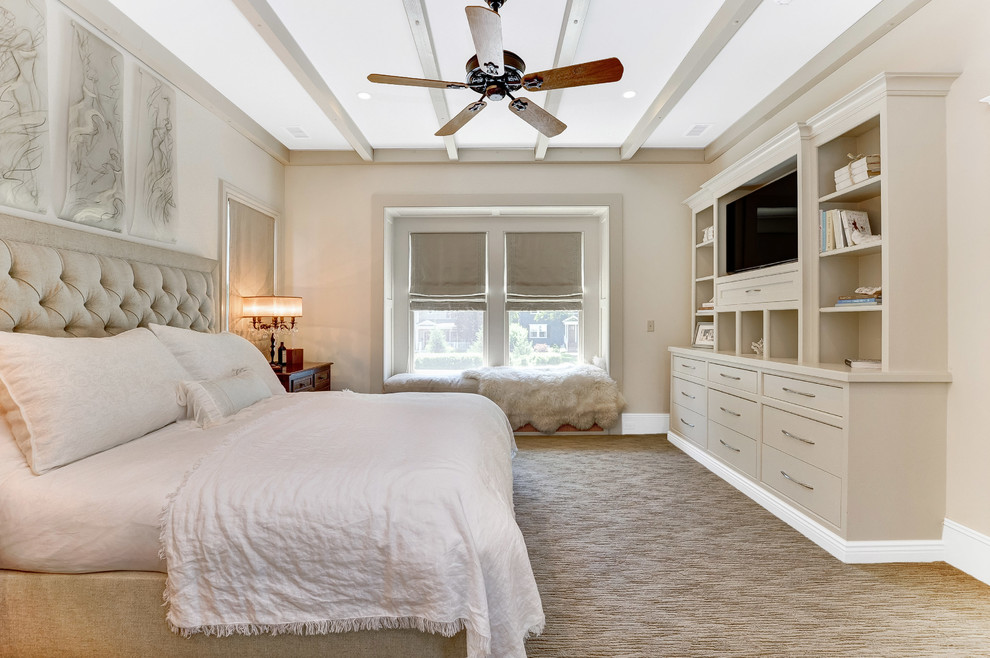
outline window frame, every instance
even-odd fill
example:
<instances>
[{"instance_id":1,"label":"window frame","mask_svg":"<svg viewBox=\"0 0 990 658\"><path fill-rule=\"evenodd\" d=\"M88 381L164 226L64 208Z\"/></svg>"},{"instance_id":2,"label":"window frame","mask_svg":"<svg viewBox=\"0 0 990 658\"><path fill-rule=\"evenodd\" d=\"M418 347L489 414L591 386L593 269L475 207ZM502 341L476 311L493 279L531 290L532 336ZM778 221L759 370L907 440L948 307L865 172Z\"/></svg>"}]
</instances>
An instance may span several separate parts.
<instances>
[{"instance_id":1,"label":"window frame","mask_svg":"<svg viewBox=\"0 0 990 658\"><path fill-rule=\"evenodd\" d=\"M608 226L597 213L580 214L563 213L547 216L536 214L470 216L458 215L445 216L403 215L393 218L386 248L386 260L391 277L386 276L386 291L391 293L391 303L385 318L386 352L385 360L391 374L414 372L415 335L413 331L413 315L409 305L409 233L440 232L487 232L488 284L483 357L485 365L503 365L509 363L509 322L505 291L505 233L580 232L584 234L584 293L582 299L582 326L579 335L579 359L588 361L594 356L607 354L608 303L609 277Z\"/></svg>"}]
</instances>

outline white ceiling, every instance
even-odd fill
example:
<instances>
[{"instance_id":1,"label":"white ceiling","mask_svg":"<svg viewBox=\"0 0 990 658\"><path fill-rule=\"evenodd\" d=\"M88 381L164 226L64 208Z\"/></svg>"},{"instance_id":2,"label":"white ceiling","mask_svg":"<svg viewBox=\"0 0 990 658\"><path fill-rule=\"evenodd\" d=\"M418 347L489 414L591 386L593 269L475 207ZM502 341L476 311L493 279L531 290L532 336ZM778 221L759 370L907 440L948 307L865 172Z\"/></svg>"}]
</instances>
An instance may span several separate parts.
<instances>
[{"instance_id":1,"label":"white ceiling","mask_svg":"<svg viewBox=\"0 0 990 658\"><path fill-rule=\"evenodd\" d=\"M463 7L467 4L485 6L482 0L172 0L108 0L113 5L256 123L260 128L291 151L353 151L368 161L377 150L399 149L434 150L455 159L463 149L527 149L539 160L547 150L606 148L616 159L633 157L639 149L708 149L750 128L746 118L780 107L793 91L816 81L915 11L928 0L508 0L501 11L504 47L522 56L529 72L616 56L626 69L620 82L549 92L519 92L548 108L569 127L549 142L508 110L505 102L494 102L450 139L433 136L438 127L478 97L468 90L431 90L369 83L368 73L433 78L423 68L434 62L441 80L464 81L466 60L475 53ZM711 124L698 136L685 136L697 124ZM292 136L301 129L307 137Z\"/></svg>"}]
</instances>

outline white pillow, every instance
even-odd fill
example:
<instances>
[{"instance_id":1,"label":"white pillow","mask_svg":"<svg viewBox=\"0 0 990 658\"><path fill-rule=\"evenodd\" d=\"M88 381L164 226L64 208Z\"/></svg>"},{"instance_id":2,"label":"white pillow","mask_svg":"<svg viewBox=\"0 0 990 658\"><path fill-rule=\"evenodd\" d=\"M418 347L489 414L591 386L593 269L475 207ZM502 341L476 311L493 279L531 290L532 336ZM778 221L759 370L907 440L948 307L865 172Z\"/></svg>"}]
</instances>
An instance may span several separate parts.
<instances>
[{"instance_id":1,"label":"white pillow","mask_svg":"<svg viewBox=\"0 0 990 658\"><path fill-rule=\"evenodd\" d=\"M127 442L182 418L186 410L177 403L176 395L180 382L188 376L171 353L146 329L134 329L113 337L99 338L58 338L0 331L0 409L5 415L15 439L33 472L38 474Z\"/></svg>"},{"instance_id":2,"label":"white pillow","mask_svg":"<svg viewBox=\"0 0 990 658\"><path fill-rule=\"evenodd\" d=\"M285 390L269 364L257 347L242 337L227 332L215 334L205 333L187 329L152 324L148 326L195 380L214 380L228 377L246 368L257 375L266 385L273 395L285 394Z\"/></svg>"},{"instance_id":3,"label":"white pillow","mask_svg":"<svg viewBox=\"0 0 990 658\"><path fill-rule=\"evenodd\" d=\"M188 417L193 418L200 426L205 428L221 423L229 416L272 395L266 384L253 372L245 371L232 376L215 380L189 381L183 382L185 396L183 400L180 396L180 403L185 402Z\"/></svg>"}]
</instances>

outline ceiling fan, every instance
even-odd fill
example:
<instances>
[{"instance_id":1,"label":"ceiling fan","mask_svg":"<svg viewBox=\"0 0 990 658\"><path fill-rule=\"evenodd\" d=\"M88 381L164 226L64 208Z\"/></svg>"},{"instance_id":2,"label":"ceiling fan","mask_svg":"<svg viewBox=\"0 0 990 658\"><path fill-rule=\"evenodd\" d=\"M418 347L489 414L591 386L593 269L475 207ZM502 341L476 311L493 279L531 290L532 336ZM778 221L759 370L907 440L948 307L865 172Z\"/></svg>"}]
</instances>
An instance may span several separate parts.
<instances>
[{"instance_id":1,"label":"ceiling fan","mask_svg":"<svg viewBox=\"0 0 990 658\"><path fill-rule=\"evenodd\" d=\"M466 65L467 76L465 83L376 74L369 75L367 80L376 83L448 89L470 89L482 95L477 101L472 102L436 132L436 136L452 135L487 106L485 99L498 101L508 97L510 110L547 137L553 137L564 131L566 125L541 107L527 98L513 96L513 92L523 89L530 91L543 91L619 81L623 73L623 66L616 57L526 74L524 61L514 53L503 50L501 20L498 11L506 0L485 0L490 8L470 6L465 9L477 54L470 58Z\"/></svg>"}]
</instances>

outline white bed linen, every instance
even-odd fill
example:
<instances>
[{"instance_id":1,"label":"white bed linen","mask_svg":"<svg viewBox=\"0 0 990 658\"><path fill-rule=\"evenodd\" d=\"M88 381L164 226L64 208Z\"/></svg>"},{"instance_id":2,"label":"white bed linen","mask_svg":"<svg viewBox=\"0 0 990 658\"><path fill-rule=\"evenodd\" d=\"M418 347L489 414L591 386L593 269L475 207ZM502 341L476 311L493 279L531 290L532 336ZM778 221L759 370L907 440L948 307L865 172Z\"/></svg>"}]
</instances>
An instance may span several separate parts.
<instances>
[{"instance_id":1,"label":"white bed linen","mask_svg":"<svg viewBox=\"0 0 990 658\"><path fill-rule=\"evenodd\" d=\"M177 422L130 442L39 475L32 473L10 432L9 425L0 416L0 568L57 573L77 573L120 570L165 571L165 563L160 557L160 515L166 499L195 462L221 442L223 436L200 429L192 420ZM243 422L287 402L286 395L260 402L238 414L238 422Z\"/></svg>"},{"instance_id":2,"label":"white bed linen","mask_svg":"<svg viewBox=\"0 0 990 658\"><path fill-rule=\"evenodd\" d=\"M543 612L522 536L513 516L511 458L515 444L505 416L485 397L460 394L415 394L375 395L310 393L287 396L292 404L243 424L219 426L228 441L205 456L178 488L163 519L162 541L168 564L168 622L177 632L218 634L271 632L320 633L382 628L409 627L450 635L465 627L469 656L525 656L523 638L543 629Z\"/></svg>"}]
</instances>

